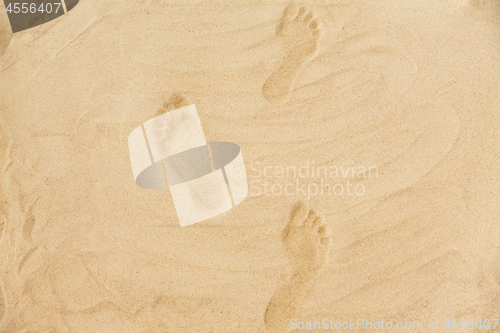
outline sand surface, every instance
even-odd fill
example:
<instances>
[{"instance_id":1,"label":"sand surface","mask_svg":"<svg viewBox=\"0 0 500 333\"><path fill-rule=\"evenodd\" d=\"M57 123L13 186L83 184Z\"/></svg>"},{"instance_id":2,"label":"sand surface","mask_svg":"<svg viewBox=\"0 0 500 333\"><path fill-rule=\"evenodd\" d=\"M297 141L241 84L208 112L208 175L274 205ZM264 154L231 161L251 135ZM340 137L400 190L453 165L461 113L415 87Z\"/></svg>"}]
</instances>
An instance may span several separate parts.
<instances>
[{"instance_id":1,"label":"sand surface","mask_svg":"<svg viewBox=\"0 0 500 333\"><path fill-rule=\"evenodd\" d=\"M289 332L291 319L302 323L323 321L422 322L424 327L409 331L428 332L428 322L439 320L439 328L433 332L450 332L444 326L446 319L491 320L500 318L500 4L494 0L345 1L328 0L295 4L265 0L237 1L137 1L81 0L77 7L56 20L12 35L3 7L0 14L0 332L198 332ZM239 144L245 161L250 193L242 203L222 215L181 229L169 192L141 189L133 181L126 138L134 128L161 113L195 103L208 141L225 141ZM361 325L354 332L372 331Z\"/></svg>"}]
</instances>

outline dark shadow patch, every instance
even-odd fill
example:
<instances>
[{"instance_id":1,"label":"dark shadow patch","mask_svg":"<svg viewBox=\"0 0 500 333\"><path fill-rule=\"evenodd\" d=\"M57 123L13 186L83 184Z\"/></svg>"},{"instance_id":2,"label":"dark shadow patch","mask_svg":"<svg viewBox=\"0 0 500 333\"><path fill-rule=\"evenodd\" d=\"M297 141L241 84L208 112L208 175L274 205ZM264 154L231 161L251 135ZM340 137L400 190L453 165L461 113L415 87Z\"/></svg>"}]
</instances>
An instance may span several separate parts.
<instances>
[{"instance_id":1,"label":"dark shadow patch","mask_svg":"<svg viewBox=\"0 0 500 333\"><path fill-rule=\"evenodd\" d=\"M78 4L79 0L65 0L65 3L67 11L70 11L72 9Z\"/></svg>"}]
</instances>

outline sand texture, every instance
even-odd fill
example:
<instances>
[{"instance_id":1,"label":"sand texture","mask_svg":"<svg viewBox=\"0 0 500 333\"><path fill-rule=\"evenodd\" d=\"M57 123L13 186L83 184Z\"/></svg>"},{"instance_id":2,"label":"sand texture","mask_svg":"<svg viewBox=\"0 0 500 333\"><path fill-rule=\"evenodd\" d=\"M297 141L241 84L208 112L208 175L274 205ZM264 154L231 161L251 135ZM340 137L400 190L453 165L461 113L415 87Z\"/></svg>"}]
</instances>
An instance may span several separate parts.
<instances>
[{"instance_id":1,"label":"sand texture","mask_svg":"<svg viewBox=\"0 0 500 333\"><path fill-rule=\"evenodd\" d=\"M497 0L332 0L293 2L270 1L83 0L67 14L38 27L12 34L4 8L0 8L0 333L118 333L139 332L226 333L292 332L292 323L368 321L424 324L412 332L450 332L444 325L447 319L491 320L491 329L475 327L467 331L500 332L500 323L493 327L500 314L500 5ZM169 190L147 190L134 184L126 139L132 130L153 117L195 103L207 142L231 142L239 145L246 165L249 194L244 201L224 214L181 229ZM349 331L368 332L370 327L350 327ZM440 320L438 329L429 329L429 321ZM316 328L307 332L336 331Z\"/></svg>"}]
</instances>

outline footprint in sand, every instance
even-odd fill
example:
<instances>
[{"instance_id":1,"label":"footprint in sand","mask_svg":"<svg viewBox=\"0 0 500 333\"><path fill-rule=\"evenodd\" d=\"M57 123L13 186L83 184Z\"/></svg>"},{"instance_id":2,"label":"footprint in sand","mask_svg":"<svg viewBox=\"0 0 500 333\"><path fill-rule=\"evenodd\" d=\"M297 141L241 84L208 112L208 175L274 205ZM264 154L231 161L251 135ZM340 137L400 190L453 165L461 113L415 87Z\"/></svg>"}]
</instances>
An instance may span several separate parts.
<instances>
[{"instance_id":1,"label":"footprint in sand","mask_svg":"<svg viewBox=\"0 0 500 333\"><path fill-rule=\"evenodd\" d=\"M263 87L263 94L269 102L279 105L286 103L290 98L292 93L296 78L306 64L316 57L320 40L322 33L321 23L314 12L306 6L300 6L296 4L291 4L285 9L280 23L277 28L277 33L283 37L285 45L285 54L282 66L268 78Z\"/></svg>"},{"instance_id":2,"label":"footprint in sand","mask_svg":"<svg viewBox=\"0 0 500 333\"><path fill-rule=\"evenodd\" d=\"M291 275L285 280L283 285L277 289L268 306L265 315L265 323L268 331L273 333L290 332L290 320L296 317L298 307L310 292L321 273L327 266L331 242L330 229L322 216L315 211L310 209L307 204L301 202L294 212L288 225L284 231L283 241L291 266Z\"/></svg>"},{"instance_id":3,"label":"footprint in sand","mask_svg":"<svg viewBox=\"0 0 500 333\"><path fill-rule=\"evenodd\" d=\"M173 93L170 98L164 102L162 107L157 111L157 115L160 115L173 110L187 106L191 104L188 99L177 93Z\"/></svg>"}]
</instances>

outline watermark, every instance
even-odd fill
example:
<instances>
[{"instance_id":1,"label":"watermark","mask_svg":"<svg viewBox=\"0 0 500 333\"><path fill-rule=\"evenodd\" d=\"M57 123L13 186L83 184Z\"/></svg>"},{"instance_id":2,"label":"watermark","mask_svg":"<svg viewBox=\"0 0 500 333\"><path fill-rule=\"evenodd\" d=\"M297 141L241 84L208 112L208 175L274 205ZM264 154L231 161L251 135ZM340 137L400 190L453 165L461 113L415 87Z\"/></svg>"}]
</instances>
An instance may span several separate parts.
<instances>
[{"instance_id":1,"label":"watermark","mask_svg":"<svg viewBox=\"0 0 500 333\"><path fill-rule=\"evenodd\" d=\"M486 329L484 330L496 329L500 319L463 319L431 319L424 321L410 321L406 322L396 321L386 321L382 320L376 321L365 319L358 319L346 321L337 321L326 319L318 321L300 321L296 319L290 320L290 330L311 330L313 329L328 330L405 330L420 331L425 328L427 330L467 330Z\"/></svg>"},{"instance_id":2,"label":"watermark","mask_svg":"<svg viewBox=\"0 0 500 333\"><path fill-rule=\"evenodd\" d=\"M248 194L248 185L245 166L240 147L236 144L228 142L213 142L207 143L203 131L196 107L192 104L163 114L149 120L134 129L128 137L130 160L135 181L138 186L145 189L169 189L181 226L188 226L222 214L242 202Z\"/></svg>"},{"instance_id":3,"label":"watermark","mask_svg":"<svg viewBox=\"0 0 500 333\"><path fill-rule=\"evenodd\" d=\"M317 196L363 196L366 192L366 187L363 181L369 178L378 178L379 175L377 166L365 166L361 165L353 166L315 165L313 161L307 160L303 165L280 165L272 166L268 165L264 166L259 162L252 163L250 167L251 171L250 176L250 195L255 196L265 195L282 196L307 196L308 200L312 197Z\"/></svg>"},{"instance_id":4,"label":"watermark","mask_svg":"<svg viewBox=\"0 0 500 333\"><path fill-rule=\"evenodd\" d=\"M389 330L393 329L400 330L420 330L425 326L421 321L411 322L379 321L370 321L366 319L360 319L345 321L335 321L327 319L324 319L320 321L311 322L307 321L305 322L292 319L290 322L290 330L309 330L313 329L332 330L357 330L361 329L370 330Z\"/></svg>"},{"instance_id":5,"label":"watermark","mask_svg":"<svg viewBox=\"0 0 500 333\"><path fill-rule=\"evenodd\" d=\"M80 0L34 0L28 1L4 0L5 7L13 33L19 32L24 30L29 29L48 22L57 18L63 15L75 7Z\"/></svg>"}]
</instances>

